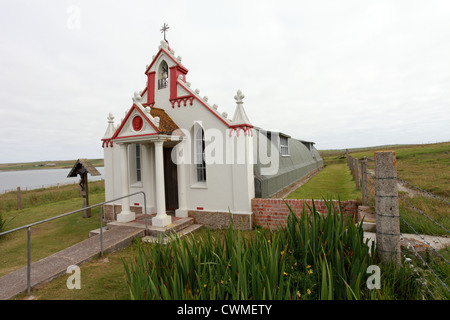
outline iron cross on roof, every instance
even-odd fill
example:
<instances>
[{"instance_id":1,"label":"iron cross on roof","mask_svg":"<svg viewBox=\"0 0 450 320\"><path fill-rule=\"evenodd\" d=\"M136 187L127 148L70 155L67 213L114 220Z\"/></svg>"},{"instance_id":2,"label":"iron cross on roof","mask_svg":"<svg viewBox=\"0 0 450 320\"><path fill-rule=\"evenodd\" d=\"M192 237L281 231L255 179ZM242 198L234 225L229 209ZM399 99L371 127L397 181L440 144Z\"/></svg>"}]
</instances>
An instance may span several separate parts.
<instances>
[{"instance_id":1,"label":"iron cross on roof","mask_svg":"<svg viewBox=\"0 0 450 320\"><path fill-rule=\"evenodd\" d=\"M163 32L164 34L164 41L166 41L167 43L166 38L166 33L169 28L170 28L165 22L160 30L162 34Z\"/></svg>"}]
</instances>

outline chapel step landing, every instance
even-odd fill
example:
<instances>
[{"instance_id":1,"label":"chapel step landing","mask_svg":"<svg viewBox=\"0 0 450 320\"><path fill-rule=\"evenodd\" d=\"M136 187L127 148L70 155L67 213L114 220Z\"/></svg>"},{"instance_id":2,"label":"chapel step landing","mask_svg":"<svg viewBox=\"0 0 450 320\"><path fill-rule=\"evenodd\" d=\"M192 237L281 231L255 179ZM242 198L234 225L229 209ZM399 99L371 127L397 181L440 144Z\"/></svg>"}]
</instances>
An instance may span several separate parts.
<instances>
[{"instance_id":1,"label":"chapel step landing","mask_svg":"<svg viewBox=\"0 0 450 320\"><path fill-rule=\"evenodd\" d=\"M156 242L164 244L166 244L174 240L174 239L181 238L192 233L193 232L202 228L204 226L200 224L190 224L190 225L177 231L178 232L166 233L160 233L156 235L152 235L146 236L142 238L142 241L147 242L155 243Z\"/></svg>"},{"instance_id":2,"label":"chapel step landing","mask_svg":"<svg viewBox=\"0 0 450 320\"><path fill-rule=\"evenodd\" d=\"M161 239L164 244L168 242L175 237L176 234L180 238L201 228L203 225L198 224L194 224L194 218L189 217L185 218L176 217L170 214L172 221L168 226L162 227L152 226L151 219L156 215L154 214L147 216L147 220L148 232L142 240L150 242L155 242ZM135 220L126 223L114 221L107 224L107 228L112 226L123 225L139 228L145 230L146 218L145 214L137 214ZM99 229L94 231L99 232Z\"/></svg>"}]
</instances>

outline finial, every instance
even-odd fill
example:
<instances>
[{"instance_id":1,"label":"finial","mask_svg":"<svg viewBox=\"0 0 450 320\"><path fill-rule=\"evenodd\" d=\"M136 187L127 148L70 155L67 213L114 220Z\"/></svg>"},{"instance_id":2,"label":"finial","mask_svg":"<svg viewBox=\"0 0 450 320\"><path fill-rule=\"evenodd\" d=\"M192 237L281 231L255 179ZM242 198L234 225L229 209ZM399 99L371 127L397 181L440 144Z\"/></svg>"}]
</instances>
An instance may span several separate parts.
<instances>
[{"instance_id":1,"label":"finial","mask_svg":"<svg viewBox=\"0 0 450 320\"><path fill-rule=\"evenodd\" d=\"M166 33L170 27L169 27L165 22L160 30L162 34L163 32L164 34L164 41L166 41L167 43L166 37Z\"/></svg>"},{"instance_id":2,"label":"finial","mask_svg":"<svg viewBox=\"0 0 450 320\"><path fill-rule=\"evenodd\" d=\"M245 96L241 91L242 90L238 90L236 95L234 96L234 100L235 99L237 104L241 104L244 102L242 101Z\"/></svg>"},{"instance_id":3,"label":"finial","mask_svg":"<svg viewBox=\"0 0 450 320\"><path fill-rule=\"evenodd\" d=\"M110 111L108 118L107 116L108 123L114 123L114 117L112 113Z\"/></svg>"},{"instance_id":4,"label":"finial","mask_svg":"<svg viewBox=\"0 0 450 320\"><path fill-rule=\"evenodd\" d=\"M142 98L138 91L135 91L134 94L133 98L132 96L132 101L135 103L140 103L142 100Z\"/></svg>"}]
</instances>

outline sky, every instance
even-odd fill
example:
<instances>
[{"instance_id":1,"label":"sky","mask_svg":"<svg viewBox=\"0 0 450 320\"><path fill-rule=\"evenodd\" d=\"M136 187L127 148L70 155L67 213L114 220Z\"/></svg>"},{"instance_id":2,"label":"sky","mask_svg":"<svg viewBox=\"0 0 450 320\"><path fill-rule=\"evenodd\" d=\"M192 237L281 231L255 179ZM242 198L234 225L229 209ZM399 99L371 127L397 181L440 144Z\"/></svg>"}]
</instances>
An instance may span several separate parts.
<instances>
[{"instance_id":1,"label":"sky","mask_svg":"<svg viewBox=\"0 0 450 320\"><path fill-rule=\"evenodd\" d=\"M133 93L144 89L146 81L145 71L163 38L160 29L164 22L170 25L166 38L188 71L187 81L221 111L233 115L236 105L233 97L239 89L245 94L244 108L253 125L269 130L278 130L295 138L315 142L318 150L398 144L411 144L450 141L450 1L379 0L249 1L167 1L1 0L0 6L0 163L23 162L103 157L101 139L106 131L108 113L113 113L117 123L131 106Z\"/></svg>"}]
</instances>

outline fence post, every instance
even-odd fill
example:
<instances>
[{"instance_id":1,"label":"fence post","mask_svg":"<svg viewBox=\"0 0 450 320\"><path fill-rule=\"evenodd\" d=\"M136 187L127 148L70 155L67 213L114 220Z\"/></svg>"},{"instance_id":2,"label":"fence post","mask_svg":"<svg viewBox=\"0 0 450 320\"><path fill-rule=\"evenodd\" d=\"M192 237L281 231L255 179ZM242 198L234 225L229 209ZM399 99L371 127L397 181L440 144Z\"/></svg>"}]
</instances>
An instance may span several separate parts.
<instances>
[{"instance_id":1,"label":"fence post","mask_svg":"<svg viewBox=\"0 0 450 320\"><path fill-rule=\"evenodd\" d=\"M359 160L355 158L354 160L355 174L355 181L356 189L359 190L360 188L360 181L359 164Z\"/></svg>"},{"instance_id":2,"label":"fence post","mask_svg":"<svg viewBox=\"0 0 450 320\"><path fill-rule=\"evenodd\" d=\"M17 187L17 210L22 210L21 199L21 188L19 187Z\"/></svg>"},{"instance_id":3,"label":"fence post","mask_svg":"<svg viewBox=\"0 0 450 320\"><path fill-rule=\"evenodd\" d=\"M365 157L361 160L360 165L361 163L361 184L362 200L362 204L363 206L367 206L369 205L368 196L368 191L367 172L367 158Z\"/></svg>"},{"instance_id":4,"label":"fence post","mask_svg":"<svg viewBox=\"0 0 450 320\"><path fill-rule=\"evenodd\" d=\"M350 156L348 156L348 165L352 175L352 177L354 176L353 163L353 158Z\"/></svg>"},{"instance_id":5,"label":"fence post","mask_svg":"<svg viewBox=\"0 0 450 320\"><path fill-rule=\"evenodd\" d=\"M375 197L376 219L376 244L379 257L382 262L386 262L390 261L396 264L401 264L400 233L399 210L397 181L396 160L395 153L388 151L382 151L380 152L375 152Z\"/></svg>"}]
</instances>

